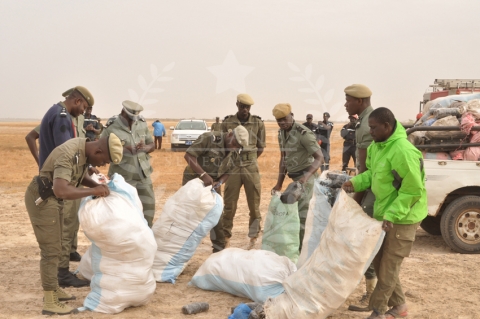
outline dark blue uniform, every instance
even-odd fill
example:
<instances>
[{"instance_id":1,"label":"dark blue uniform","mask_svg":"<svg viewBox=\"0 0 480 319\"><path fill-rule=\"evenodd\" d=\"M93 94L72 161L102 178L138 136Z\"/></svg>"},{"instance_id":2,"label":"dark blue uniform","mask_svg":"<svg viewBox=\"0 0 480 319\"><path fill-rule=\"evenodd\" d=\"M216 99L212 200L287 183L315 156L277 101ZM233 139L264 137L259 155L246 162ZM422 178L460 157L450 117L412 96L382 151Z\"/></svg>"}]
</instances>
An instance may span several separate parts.
<instances>
[{"instance_id":1,"label":"dark blue uniform","mask_svg":"<svg viewBox=\"0 0 480 319\"><path fill-rule=\"evenodd\" d=\"M98 124L98 119L95 115L91 114L90 118L85 117L84 119L84 123L83 128L86 129L86 127L90 124L92 124L95 129L100 129L99 122ZM90 141L94 141L96 137L96 135L94 131L89 131L85 130L86 132L86 137L89 138Z\"/></svg>"},{"instance_id":2,"label":"dark blue uniform","mask_svg":"<svg viewBox=\"0 0 480 319\"><path fill-rule=\"evenodd\" d=\"M40 128L39 148L39 168L41 168L47 158L54 149L68 140L75 137L75 128L73 124L71 115L68 112L63 102L59 102L51 107L43 117Z\"/></svg>"}]
</instances>

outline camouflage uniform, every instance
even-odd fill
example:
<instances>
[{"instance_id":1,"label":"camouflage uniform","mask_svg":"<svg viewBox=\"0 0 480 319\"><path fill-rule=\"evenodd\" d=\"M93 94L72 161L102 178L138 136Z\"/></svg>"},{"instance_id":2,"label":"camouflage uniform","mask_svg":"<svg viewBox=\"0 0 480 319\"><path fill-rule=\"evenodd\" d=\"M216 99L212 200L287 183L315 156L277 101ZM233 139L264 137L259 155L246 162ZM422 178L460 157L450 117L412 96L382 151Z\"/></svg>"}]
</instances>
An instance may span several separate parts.
<instances>
[{"instance_id":1,"label":"camouflage uniform","mask_svg":"<svg viewBox=\"0 0 480 319\"><path fill-rule=\"evenodd\" d=\"M259 207L260 206L261 190L260 176L257 159L257 150L266 148L266 136L264 123L260 117L255 115L250 114L248 119L243 124L238 118L236 114L234 115L226 116L222 124L222 131L227 132L242 124L249 133L249 145L241 151L240 155L234 158L234 167L229 174L229 178L225 184L223 224L225 236L230 238L232 235L233 221L237 208L237 204L241 187L244 186L246 196L249 209L249 228L248 237L253 238L257 238L260 231L261 215Z\"/></svg>"},{"instance_id":2,"label":"camouflage uniform","mask_svg":"<svg viewBox=\"0 0 480 319\"><path fill-rule=\"evenodd\" d=\"M133 154L129 151L124 149L123 158L119 164L115 164L111 163L109 168L108 175L110 176L115 173L122 175L127 183L136 188L139 197L142 203L144 216L148 223L149 227L152 227L155 210L155 198L152 181L150 177L153 170L150 164L150 155L144 152L140 152ZM136 145L143 139L145 145L153 143L153 138L143 117L138 120L133 122L131 131L125 119L121 116L117 116L109 119L101 135L103 137L113 133L118 136L124 147L129 146L134 150Z\"/></svg>"},{"instance_id":3,"label":"camouflage uniform","mask_svg":"<svg viewBox=\"0 0 480 319\"><path fill-rule=\"evenodd\" d=\"M228 153L224 145L224 139L225 133L221 132L208 132L203 134L187 149L187 153L197 158L197 162L202 168L214 181L218 181L220 177L229 171L233 166L231 155L235 153ZM210 237L213 247L213 253L225 249L225 236L223 230L223 215L219 220L218 224L211 230ZM182 186L186 184L189 181L199 177L188 164L183 173ZM221 187L219 187L215 190L221 195Z\"/></svg>"}]
</instances>

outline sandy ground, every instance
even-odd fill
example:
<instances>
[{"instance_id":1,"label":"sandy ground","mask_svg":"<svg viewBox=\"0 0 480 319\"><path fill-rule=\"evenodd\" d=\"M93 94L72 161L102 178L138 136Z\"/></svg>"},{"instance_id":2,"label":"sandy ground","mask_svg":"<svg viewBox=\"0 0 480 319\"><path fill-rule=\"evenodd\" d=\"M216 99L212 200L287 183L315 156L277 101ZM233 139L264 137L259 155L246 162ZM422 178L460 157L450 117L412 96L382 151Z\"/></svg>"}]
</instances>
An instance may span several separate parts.
<instances>
[{"instance_id":1,"label":"sandy ground","mask_svg":"<svg viewBox=\"0 0 480 319\"><path fill-rule=\"evenodd\" d=\"M0 123L0 166L2 174L0 178L0 229L2 244L0 248L0 318L41 318L42 294L39 272L39 251L24 204L24 191L37 169L23 138L37 123ZM479 270L480 255L462 255L452 252L439 236L432 236L419 229L411 256L404 261L401 277L410 310L409 318L450 318L467 319L480 318L480 307ZM209 302L210 308L209 312L197 314L194 318L227 318L231 307L250 300L233 296L227 293L206 291L187 285L192 276L211 252L209 239L205 238L184 272L180 275L176 284L158 283L155 294L147 305L135 308L128 308L114 318L187 318L191 316L181 314L181 307L191 302ZM180 187L182 170L185 166L182 153L170 152L168 138L164 143L164 150L154 152L152 160L155 174L153 178L156 192L156 219L160 215L165 201ZM279 154L276 139L277 128L275 123L267 123L267 149L259 161L262 179L262 191L264 195L261 205L262 215L266 215L270 189L275 185ZM247 245L248 210L243 192L241 192L231 246L243 248ZM361 296L364 286L363 281L344 304L333 314L332 318L366 318L369 314L349 312L346 307ZM341 125L337 124L332 136L332 169L339 169L341 164L341 140L339 133ZM68 303L79 308L91 288L66 289L77 296L77 300ZM67 318L106 318L112 315L88 312L65 317ZM78 250L83 255L90 243L80 228ZM78 263L70 263L71 270L76 269ZM166 121L167 128L175 123Z\"/></svg>"}]
</instances>

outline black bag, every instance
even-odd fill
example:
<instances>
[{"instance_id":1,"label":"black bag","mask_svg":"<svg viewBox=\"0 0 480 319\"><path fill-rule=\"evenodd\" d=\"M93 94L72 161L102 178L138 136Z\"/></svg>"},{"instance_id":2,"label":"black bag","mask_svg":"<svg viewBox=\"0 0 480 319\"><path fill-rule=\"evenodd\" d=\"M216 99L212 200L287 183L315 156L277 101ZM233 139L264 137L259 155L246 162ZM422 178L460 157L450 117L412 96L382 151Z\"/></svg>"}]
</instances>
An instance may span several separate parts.
<instances>
[{"instance_id":1,"label":"black bag","mask_svg":"<svg viewBox=\"0 0 480 319\"><path fill-rule=\"evenodd\" d=\"M281 202L285 204L292 204L298 201L304 191L304 188L302 184L298 182L291 182L286 189L282 194L280 197Z\"/></svg>"},{"instance_id":2,"label":"black bag","mask_svg":"<svg viewBox=\"0 0 480 319\"><path fill-rule=\"evenodd\" d=\"M53 183L48 179L44 177L36 176L35 179L36 182L38 187L38 191L40 196L42 200L44 200L52 196L54 196L53 187Z\"/></svg>"}]
</instances>

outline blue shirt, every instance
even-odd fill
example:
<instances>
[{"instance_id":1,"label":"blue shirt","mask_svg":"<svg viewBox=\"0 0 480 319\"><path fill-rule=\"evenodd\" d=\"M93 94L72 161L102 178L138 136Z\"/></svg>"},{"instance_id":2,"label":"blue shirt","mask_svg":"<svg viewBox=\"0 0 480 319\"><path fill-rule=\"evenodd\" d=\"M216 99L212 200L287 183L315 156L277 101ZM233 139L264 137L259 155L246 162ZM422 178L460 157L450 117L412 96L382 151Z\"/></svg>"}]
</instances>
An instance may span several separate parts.
<instances>
[{"instance_id":1,"label":"blue shirt","mask_svg":"<svg viewBox=\"0 0 480 319\"><path fill-rule=\"evenodd\" d=\"M62 102L59 102L51 107L44 116L40 125L39 152L39 168L41 168L47 158L54 149L68 140L75 137L74 127L71 116L64 106Z\"/></svg>"},{"instance_id":2,"label":"blue shirt","mask_svg":"<svg viewBox=\"0 0 480 319\"><path fill-rule=\"evenodd\" d=\"M154 128L153 136L164 136L166 135L166 131L164 125L160 122L155 121L155 122L152 123L152 125Z\"/></svg>"}]
</instances>

